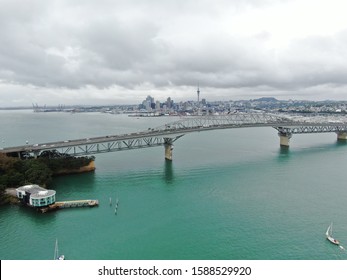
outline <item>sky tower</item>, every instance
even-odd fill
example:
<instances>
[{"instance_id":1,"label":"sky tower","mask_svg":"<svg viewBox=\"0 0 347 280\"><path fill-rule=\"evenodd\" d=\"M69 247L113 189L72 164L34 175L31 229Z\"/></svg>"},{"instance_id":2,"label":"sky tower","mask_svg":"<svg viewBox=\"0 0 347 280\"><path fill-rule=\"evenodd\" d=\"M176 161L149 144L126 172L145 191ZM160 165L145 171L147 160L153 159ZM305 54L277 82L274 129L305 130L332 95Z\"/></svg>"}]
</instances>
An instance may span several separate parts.
<instances>
[{"instance_id":1,"label":"sky tower","mask_svg":"<svg viewBox=\"0 0 347 280\"><path fill-rule=\"evenodd\" d=\"M198 105L199 103L199 94L200 96L199 83L197 89Z\"/></svg>"},{"instance_id":2,"label":"sky tower","mask_svg":"<svg viewBox=\"0 0 347 280\"><path fill-rule=\"evenodd\" d=\"M198 83L197 91L198 105L198 115L200 115L200 103L199 99L200 93L199 85Z\"/></svg>"}]
</instances>

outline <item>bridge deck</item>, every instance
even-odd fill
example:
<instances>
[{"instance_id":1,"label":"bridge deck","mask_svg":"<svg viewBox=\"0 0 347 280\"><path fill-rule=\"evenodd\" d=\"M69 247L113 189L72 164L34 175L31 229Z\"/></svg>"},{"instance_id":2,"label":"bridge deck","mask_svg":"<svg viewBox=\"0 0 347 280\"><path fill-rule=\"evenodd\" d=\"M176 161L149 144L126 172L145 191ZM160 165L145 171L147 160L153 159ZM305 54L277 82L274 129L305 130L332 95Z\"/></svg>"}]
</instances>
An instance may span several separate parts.
<instances>
[{"instance_id":1,"label":"bridge deck","mask_svg":"<svg viewBox=\"0 0 347 280\"><path fill-rule=\"evenodd\" d=\"M4 148L0 152L10 155L17 154L21 157L25 154L31 154L38 155L44 151L49 151L56 150L63 154L69 154L74 156L85 155L133 149L161 146L167 144L171 144L185 134L189 133L221 129L227 129L251 127L273 127L282 134L316 133L333 132L347 132L347 121L343 122L319 121L299 121L271 114L235 114L216 116L190 117L155 128L150 128L145 131L141 131L127 134L111 135L90 138L60 141L45 143Z\"/></svg>"}]
</instances>

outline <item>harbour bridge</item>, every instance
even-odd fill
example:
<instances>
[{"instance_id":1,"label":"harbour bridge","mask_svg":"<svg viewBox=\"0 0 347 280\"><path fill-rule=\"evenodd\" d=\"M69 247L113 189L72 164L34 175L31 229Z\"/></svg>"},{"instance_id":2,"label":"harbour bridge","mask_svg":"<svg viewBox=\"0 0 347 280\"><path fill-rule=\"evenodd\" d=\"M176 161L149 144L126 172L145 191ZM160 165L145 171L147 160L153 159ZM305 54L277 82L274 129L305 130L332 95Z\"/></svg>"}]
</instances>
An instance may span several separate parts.
<instances>
[{"instance_id":1,"label":"harbour bridge","mask_svg":"<svg viewBox=\"0 0 347 280\"><path fill-rule=\"evenodd\" d=\"M149 128L145 130L131 133L115 135L109 135L97 137L44 143L3 148L0 152L9 156L13 156L23 158L30 156L36 157L45 152L47 153L56 152L67 155L76 156L91 155L95 154L160 146L165 146L165 159L172 160L173 143L188 133L199 132L222 129L230 129L252 127L271 127L277 130L280 140L280 146L289 147L289 140L293 134L316 133L329 133L333 132L337 134L337 138L341 140L347 140L347 120L338 120L332 121L326 118L319 117L303 118L303 117L296 119L291 117L267 113L230 113L223 115L191 116L154 128Z\"/></svg>"}]
</instances>

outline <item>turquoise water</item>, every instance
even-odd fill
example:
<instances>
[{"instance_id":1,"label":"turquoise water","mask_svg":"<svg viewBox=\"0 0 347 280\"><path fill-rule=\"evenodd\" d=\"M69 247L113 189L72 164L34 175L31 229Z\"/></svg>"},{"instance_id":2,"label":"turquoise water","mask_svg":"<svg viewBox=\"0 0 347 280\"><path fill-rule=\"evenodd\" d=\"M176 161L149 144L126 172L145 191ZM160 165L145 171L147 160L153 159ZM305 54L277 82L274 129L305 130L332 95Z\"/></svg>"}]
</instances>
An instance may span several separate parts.
<instances>
[{"instance_id":1,"label":"turquoise water","mask_svg":"<svg viewBox=\"0 0 347 280\"><path fill-rule=\"evenodd\" d=\"M0 259L53 259L55 239L59 239L59 251L69 259L113 260L146 259L248 259L252 260L265 259L308 259L347 259L347 253L325 240L325 230L334 221L334 235L347 248L347 188L345 178L347 155L347 144L336 142L336 134L293 135L289 150L280 149L278 136L273 128L245 128L188 134L175 142L172 162L165 161L163 147L96 155L96 171L92 173L57 177L51 188L57 190L57 200L98 199L100 204L97 208L66 209L51 213L41 214L19 206L0 207ZM152 118L130 118L124 115L112 115L97 113L71 114L65 113L33 113L29 111L0 111L0 145L7 146L58 140L81 138L142 130L176 120L174 117ZM119 199L117 215L114 210L114 202ZM108 202L111 196L113 205Z\"/></svg>"}]
</instances>

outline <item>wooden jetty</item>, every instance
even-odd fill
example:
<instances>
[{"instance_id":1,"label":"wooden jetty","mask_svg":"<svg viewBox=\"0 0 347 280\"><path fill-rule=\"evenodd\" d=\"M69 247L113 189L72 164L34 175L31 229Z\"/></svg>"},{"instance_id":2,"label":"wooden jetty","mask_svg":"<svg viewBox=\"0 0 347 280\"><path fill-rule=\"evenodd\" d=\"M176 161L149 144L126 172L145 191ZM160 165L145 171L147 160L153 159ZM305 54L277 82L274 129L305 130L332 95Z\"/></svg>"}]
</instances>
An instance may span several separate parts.
<instances>
[{"instance_id":1,"label":"wooden jetty","mask_svg":"<svg viewBox=\"0 0 347 280\"><path fill-rule=\"evenodd\" d=\"M67 201L55 202L55 203L50 205L47 207L40 208L40 211L43 213L55 210L67 208L86 207L91 207L98 206L99 204L98 200L76 200L72 201Z\"/></svg>"}]
</instances>

